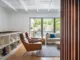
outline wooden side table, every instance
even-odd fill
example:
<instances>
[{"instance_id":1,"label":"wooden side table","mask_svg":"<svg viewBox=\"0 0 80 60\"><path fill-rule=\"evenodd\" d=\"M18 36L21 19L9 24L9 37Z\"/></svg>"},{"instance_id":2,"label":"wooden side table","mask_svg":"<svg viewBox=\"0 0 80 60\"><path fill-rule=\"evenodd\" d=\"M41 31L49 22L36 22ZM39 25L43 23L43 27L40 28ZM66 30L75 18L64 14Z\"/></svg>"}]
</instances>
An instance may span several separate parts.
<instances>
[{"instance_id":1,"label":"wooden side table","mask_svg":"<svg viewBox=\"0 0 80 60\"><path fill-rule=\"evenodd\" d=\"M56 41L55 43L56 43L58 49L60 49L60 41Z\"/></svg>"},{"instance_id":2,"label":"wooden side table","mask_svg":"<svg viewBox=\"0 0 80 60\"><path fill-rule=\"evenodd\" d=\"M45 44L45 38L40 39L42 40L42 44Z\"/></svg>"}]
</instances>

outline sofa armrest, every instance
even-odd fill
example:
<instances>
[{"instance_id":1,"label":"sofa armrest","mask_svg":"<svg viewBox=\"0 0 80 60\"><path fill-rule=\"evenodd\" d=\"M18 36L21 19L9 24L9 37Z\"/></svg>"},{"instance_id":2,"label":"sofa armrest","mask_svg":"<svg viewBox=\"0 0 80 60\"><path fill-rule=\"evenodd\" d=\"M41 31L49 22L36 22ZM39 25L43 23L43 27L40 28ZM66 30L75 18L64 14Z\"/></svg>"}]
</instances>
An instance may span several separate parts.
<instances>
[{"instance_id":1,"label":"sofa armrest","mask_svg":"<svg viewBox=\"0 0 80 60\"><path fill-rule=\"evenodd\" d=\"M46 40L51 36L47 33L46 36Z\"/></svg>"}]
</instances>

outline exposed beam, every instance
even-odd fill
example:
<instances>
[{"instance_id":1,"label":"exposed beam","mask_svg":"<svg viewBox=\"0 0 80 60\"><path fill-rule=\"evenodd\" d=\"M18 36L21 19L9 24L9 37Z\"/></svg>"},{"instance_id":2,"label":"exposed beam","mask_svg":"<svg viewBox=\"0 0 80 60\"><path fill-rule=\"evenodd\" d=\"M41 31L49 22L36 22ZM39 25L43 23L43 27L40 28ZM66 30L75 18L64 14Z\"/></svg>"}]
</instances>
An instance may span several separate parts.
<instances>
[{"instance_id":1,"label":"exposed beam","mask_svg":"<svg viewBox=\"0 0 80 60\"><path fill-rule=\"evenodd\" d=\"M52 0L51 0L49 6L48 11L50 11Z\"/></svg>"},{"instance_id":2,"label":"exposed beam","mask_svg":"<svg viewBox=\"0 0 80 60\"><path fill-rule=\"evenodd\" d=\"M49 6L48 11L50 11L50 7Z\"/></svg>"},{"instance_id":3,"label":"exposed beam","mask_svg":"<svg viewBox=\"0 0 80 60\"><path fill-rule=\"evenodd\" d=\"M35 0L36 8L37 12L39 12L39 10L40 0Z\"/></svg>"},{"instance_id":4,"label":"exposed beam","mask_svg":"<svg viewBox=\"0 0 80 60\"><path fill-rule=\"evenodd\" d=\"M26 11L28 11L28 10L27 6L23 0L19 0L19 1Z\"/></svg>"},{"instance_id":5,"label":"exposed beam","mask_svg":"<svg viewBox=\"0 0 80 60\"><path fill-rule=\"evenodd\" d=\"M0 0L11 8L16 11L16 9L6 0Z\"/></svg>"}]
</instances>

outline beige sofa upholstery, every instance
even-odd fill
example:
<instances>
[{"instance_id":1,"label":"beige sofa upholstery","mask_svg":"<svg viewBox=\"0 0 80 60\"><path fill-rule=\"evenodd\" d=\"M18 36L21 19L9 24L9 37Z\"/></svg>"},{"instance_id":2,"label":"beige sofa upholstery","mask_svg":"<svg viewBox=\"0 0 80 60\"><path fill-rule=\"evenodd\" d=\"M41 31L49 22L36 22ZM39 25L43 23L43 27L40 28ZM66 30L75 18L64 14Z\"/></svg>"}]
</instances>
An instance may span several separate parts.
<instances>
[{"instance_id":1,"label":"beige sofa upholstery","mask_svg":"<svg viewBox=\"0 0 80 60\"><path fill-rule=\"evenodd\" d=\"M46 35L46 43L55 43L56 41L60 41L60 33L53 33L55 36L55 38L50 38L50 34L48 32Z\"/></svg>"}]
</instances>

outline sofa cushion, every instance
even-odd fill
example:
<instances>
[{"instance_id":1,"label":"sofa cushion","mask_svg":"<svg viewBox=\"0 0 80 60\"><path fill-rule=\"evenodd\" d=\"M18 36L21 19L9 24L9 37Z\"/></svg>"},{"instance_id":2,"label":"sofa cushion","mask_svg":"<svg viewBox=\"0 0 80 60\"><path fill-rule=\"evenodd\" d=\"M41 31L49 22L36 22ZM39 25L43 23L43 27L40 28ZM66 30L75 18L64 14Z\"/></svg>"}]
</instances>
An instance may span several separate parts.
<instances>
[{"instance_id":1,"label":"sofa cushion","mask_svg":"<svg viewBox=\"0 0 80 60\"><path fill-rule=\"evenodd\" d=\"M56 38L60 38L60 33L56 33Z\"/></svg>"},{"instance_id":2,"label":"sofa cushion","mask_svg":"<svg viewBox=\"0 0 80 60\"><path fill-rule=\"evenodd\" d=\"M50 38L55 38L55 34L50 34Z\"/></svg>"},{"instance_id":3,"label":"sofa cushion","mask_svg":"<svg viewBox=\"0 0 80 60\"><path fill-rule=\"evenodd\" d=\"M49 38L46 40L51 40L60 41L60 38Z\"/></svg>"}]
</instances>

